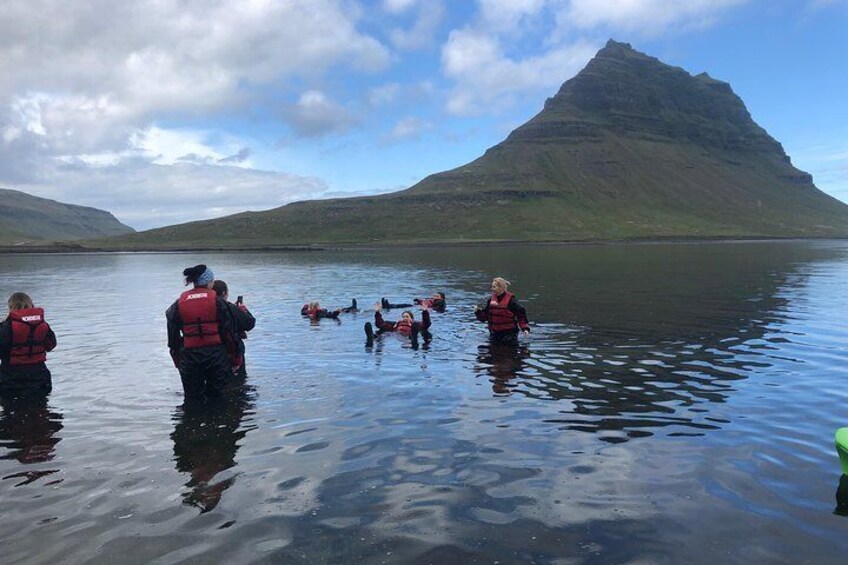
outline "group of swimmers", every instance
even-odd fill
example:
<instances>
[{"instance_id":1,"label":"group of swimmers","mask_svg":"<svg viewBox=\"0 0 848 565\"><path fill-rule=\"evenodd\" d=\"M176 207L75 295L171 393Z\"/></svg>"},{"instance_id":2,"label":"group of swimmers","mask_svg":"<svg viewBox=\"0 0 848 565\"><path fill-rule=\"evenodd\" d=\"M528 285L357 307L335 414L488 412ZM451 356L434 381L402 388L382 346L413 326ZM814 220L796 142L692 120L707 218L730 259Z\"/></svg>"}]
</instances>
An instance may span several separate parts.
<instances>
[{"instance_id":1,"label":"group of swimmers","mask_svg":"<svg viewBox=\"0 0 848 565\"><path fill-rule=\"evenodd\" d=\"M183 270L186 285L192 285L166 311L168 346L172 360L180 375L186 399L220 396L231 383L241 381L246 377L244 341L257 322L239 296L235 303L229 302L229 289L224 281L215 279L213 272L205 265L197 265ZM51 375L46 365L47 353L56 347L56 336L44 318L44 309L35 307L29 295L17 291L8 299L9 314L0 324L0 389L38 389L48 391L52 388ZM446 298L444 292L438 292L427 298L414 299L411 303L393 304L384 298L374 305L374 322L365 323L366 346L371 348L375 339L385 333L394 332L410 340L415 349L420 337L426 344L432 339L430 310L441 312L446 311ZM509 281L497 276L491 284L492 294L485 304L475 306L475 316L478 321L487 323L492 344L517 346L519 330L529 336L529 326L525 310L512 293L508 292ZM336 319L342 313L359 312L357 302L354 298L350 306L329 311L315 301L305 304L300 313L314 321L324 318ZM411 308L415 306L421 308L421 320L416 320L412 310L405 310L398 321L386 320L381 312L394 308Z\"/></svg>"}]
</instances>

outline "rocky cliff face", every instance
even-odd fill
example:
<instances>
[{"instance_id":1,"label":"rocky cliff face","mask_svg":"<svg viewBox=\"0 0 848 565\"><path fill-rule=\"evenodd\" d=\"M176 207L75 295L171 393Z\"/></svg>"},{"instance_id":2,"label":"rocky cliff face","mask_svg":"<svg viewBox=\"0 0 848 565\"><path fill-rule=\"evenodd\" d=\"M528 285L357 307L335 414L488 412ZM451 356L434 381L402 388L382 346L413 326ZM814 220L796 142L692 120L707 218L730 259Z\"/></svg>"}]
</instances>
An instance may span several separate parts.
<instances>
[{"instance_id":1,"label":"rocky cliff face","mask_svg":"<svg viewBox=\"0 0 848 565\"><path fill-rule=\"evenodd\" d=\"M558 93L546 101L542 111L476 160L454 170L435 174L403 192L375 197L297 203L266 212L176 226L123 239L121 244L164 245L197 245L210 238L239 245L341 242L464 240L580 240L679 237L819 237L848 235L848 206L816 189L810 175L793 167L782 146L753 121L744 104L728 85L703 73L695 76L632 49L629 45L611 40L582 71L562 85Z\"/></svg>"},{"instance_id":2,"label":"rocky cliff face","mask_svg":"<svg viewBox=\"0 0 848 565\"><path fill-rule=\"evenodd\" d=\"M98 209L68 204L33 196L19 191L0 189L0 243L8 245L69 240L110 236L134 233L133 229L119 222L111 213Z\"/></svg>"}]
</instances>

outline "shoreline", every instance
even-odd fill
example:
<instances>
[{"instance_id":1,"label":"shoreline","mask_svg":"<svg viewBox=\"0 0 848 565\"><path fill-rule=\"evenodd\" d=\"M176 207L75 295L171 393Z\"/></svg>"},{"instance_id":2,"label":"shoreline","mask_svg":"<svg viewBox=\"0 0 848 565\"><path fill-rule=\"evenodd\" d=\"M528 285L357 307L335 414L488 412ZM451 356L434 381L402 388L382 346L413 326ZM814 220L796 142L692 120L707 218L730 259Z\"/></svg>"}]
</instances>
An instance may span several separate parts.
<instances>
[{"instance_id":1,"label":"shoreline","mask_svg":"<svg viewBox=\"0 0 848 565\"><path fill-rule=\"evenodd\" d=\"M8 246L0 245L0 255L33 254L93 254L116 253L190 253L207 252L211 253L232 252L325 252L359 250L370 251L392 249L422 249L448 247L452 248L510 246L590 246L643 245L678 245L759 243L776 242L837 241L847 241L848 237L770 237L750 236L746 237L726 236L705 237L699 236L688 237L674 236L672 237L654 237L605 240L600 239L572 240L542 240L538 241L518 240L449 241L342 243L328 243L309 245L253 245L231 246L176 246L171 248L153 247L92 247L69 243L50 245L27 246L15 245Z\"/></svg>"}]
</instances>

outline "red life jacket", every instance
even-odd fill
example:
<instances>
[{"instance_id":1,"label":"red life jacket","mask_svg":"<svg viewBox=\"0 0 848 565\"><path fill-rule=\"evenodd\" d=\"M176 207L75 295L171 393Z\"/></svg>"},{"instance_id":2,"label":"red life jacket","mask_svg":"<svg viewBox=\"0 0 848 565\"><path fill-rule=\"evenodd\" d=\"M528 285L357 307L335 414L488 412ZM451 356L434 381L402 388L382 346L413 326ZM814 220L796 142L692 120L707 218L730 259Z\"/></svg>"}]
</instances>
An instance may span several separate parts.
<instances>
[{"instance_id":1,"label":"red life jacket","mask_svg":"<svg viewBox=\"0 0 848 565\"><path fill-rule=\"evenodd\" d=\"M518 328L517 320L515 315L508 307L513 294L506 291L499 302L497 295L493 294L489 302L488 315L488 327L491 332L498 332L511 331Z\"/></svg>"},{"instance_id":2,"label":"red life jacket","mask_svg":"<svg viewBox=\"0 0 848 565\"><path fill-rule=\"evenodd\" d=\"M178 312L183 323L184 348L189 349L213 345L218 345L222 343L219 331L219 322L217 316L217 295L213 289L197 287L182 293L178 301Z\"/></svg>"},{"instance_id":3,"label":"red life jacket","mask_svg":"<svg viewBox=\"0 0 848 565\"><path fill-rule=\"evenodd\" d=\"M46 358L46 340L50 327L44 320L44 312L42 308L29 308L10 312L9 317L11 321L12 333L12 342L10 352L10 365L30 365L44 362Z\"/></svg>"},{"instance_id":4,"label":"red life jacket","mask_svg":"<svg viewBox=\"0 0 848 565\"><path fill-rule=\"evenodd\" d=\"M301 314L306 316L313 320L317 319L318 313L321 310L318 308L312 308L306 303L301 310Z\"/></svg>"},{"instance_id":5,"label":"red life jacket","mask_svg":"<svg viewBox=\"0 0 848 565\"><path fill-rule=\"evenodd\" d=\"M413 327L413 322L402 319L395 323L394 330L403 335L407 336L411 335Z\"/></svg>"}]
</instances>

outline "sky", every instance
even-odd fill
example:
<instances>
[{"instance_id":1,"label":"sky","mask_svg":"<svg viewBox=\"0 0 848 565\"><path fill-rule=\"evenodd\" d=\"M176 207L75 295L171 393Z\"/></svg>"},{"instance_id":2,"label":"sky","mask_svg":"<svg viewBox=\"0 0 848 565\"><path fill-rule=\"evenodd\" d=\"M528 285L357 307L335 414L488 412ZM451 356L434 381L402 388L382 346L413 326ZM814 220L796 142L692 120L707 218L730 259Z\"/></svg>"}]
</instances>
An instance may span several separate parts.
<instances>
[{"instance_id":1,"label":"sky","mask_svg":"<svg viewBox=\"0 0 848 565\"><path fill-rule=\"evenodd\" d=\"M473 161L527 120L611 38L695 74L704 71L731 84L758 123L781 142L796 166L813 174L817 187L848 203L848 0L165 0L126 2L107 0L4 0L0 18L0 186L44 197L108 210L124 223L142 229L280 206L296 200L383 193L407 188L428 175Z\"/></svg>"}]
</instances>

